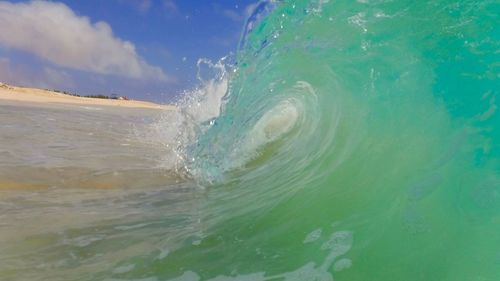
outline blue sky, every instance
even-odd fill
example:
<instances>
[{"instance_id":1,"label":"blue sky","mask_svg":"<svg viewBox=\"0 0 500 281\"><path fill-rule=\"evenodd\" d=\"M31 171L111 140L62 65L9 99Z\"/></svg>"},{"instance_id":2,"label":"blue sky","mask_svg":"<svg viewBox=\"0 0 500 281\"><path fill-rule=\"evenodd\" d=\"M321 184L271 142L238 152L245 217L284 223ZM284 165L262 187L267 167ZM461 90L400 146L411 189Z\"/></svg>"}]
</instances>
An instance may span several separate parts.
<instances>
[{"instance_id":1,"label":"blue sky","mask_svg":"<svg viewBox=\"0 0 500 281\"><path fill-rule=\"evenodd\" d=\"M211 1L191 0L100 0L20 1L0 1L0 81L20 85L63 90L83 94L117 94L139 99L168 102L184 90L188 90L196 85L196 63L199 58L207 58L215 61L235 50L245 21L257 0L232 1L228 0Z\"/></svg>"}]
</instances>

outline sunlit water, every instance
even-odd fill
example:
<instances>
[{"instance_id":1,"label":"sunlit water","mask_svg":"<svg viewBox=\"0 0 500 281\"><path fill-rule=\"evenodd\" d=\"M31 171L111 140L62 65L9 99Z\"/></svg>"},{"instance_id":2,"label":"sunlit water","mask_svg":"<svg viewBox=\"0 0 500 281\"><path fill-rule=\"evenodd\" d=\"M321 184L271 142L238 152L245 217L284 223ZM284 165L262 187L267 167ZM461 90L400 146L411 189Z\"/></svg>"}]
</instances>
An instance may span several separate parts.
<instances>
[{"instance_id":1,"label":"sunlit water","mask_svg":"<svg viewBox=\"0 0 500 281\"><path fill-rule=\"evenodd\" d=\"M233 63L200 61L200 66L208 66L209 75L200 70L200 88L186 95L175 112L41 108L1 106L1 180L19 187L0 191L0 279L13 280L421 280L500 280L500 119L498 113L500 42L498 28L500 7L497 1L315 1L272 2L260 4L245 26L240 46Z\"/></svg>"}]
</instances>

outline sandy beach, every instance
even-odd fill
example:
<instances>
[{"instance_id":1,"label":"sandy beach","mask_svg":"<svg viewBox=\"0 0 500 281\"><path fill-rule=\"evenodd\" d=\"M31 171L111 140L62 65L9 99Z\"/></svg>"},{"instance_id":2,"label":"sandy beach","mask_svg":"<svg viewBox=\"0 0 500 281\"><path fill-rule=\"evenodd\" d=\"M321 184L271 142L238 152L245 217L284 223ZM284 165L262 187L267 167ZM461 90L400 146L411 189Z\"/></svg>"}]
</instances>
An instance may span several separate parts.
<instances>
[{"instance_id":1,"label":"sandy beach","mask_svg":"<svg viewBox=\"0 0 500 281\"><path fill-rule=\"evenodd\" d=\"M52 91L34 88L20 87L0 83L0 100L15 101L19 102L42 103L75 104L79 105L100 106L112 106L117 107L138 108L161 109L174 109L175 107L171 105L163 105L145 101L130 100L108 99L81 97L73 96Z\"/></svg>"}]
</instances>

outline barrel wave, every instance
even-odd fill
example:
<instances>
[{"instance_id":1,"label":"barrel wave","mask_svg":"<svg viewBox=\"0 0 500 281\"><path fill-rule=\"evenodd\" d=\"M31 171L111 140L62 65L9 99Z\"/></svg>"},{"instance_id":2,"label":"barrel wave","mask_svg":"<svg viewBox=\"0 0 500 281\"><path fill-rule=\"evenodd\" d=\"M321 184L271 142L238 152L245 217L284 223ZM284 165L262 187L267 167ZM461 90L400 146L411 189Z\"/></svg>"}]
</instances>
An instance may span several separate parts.
<instances>
[{"instance_id":1,"label":"barrel wave","mask_svg":"<svg viewBox=\"0 0 500 281\"><path fill-rule=\"evenodd\" d=\"M188 169L206 190L200 221L201 228L194 243L180 247L161 265L166 277L181 280L495 280L500 278L500 235L499 118L497 110L499 83L499 34L497 30L499 5L493 1L326 1L261 2L247 23L235 61L226 75L228 88L221 107L221 113L200 131L195 142L187 147Z\"/></svg>"},{"instance_id":2,"label":"barrel wave","mask_svg":"<svg viewBox=\"0 0 500 281\"><path fill-rule=\"evenodd\" d=\"M500 98L500 3L496 0L411 0L291 0L259 2L244 26L237 52L216 63L199 60L200 87L182 96L175 110L151 113L142 122L137 111L128 118L135 128L128 134L120 116L124 111L68 114L54 110L24 110L30 119L22 119L27 128L43 128L52 141L53 119L68 120L68 129L78 123L99 124L80 127L83 145L79 149L84 166L71 168L76 162L64 158L74 146L55 146L54 169L36 167L43 159L29 149L33 143L2 154L31 158L35 169L9 166L11 175L58 178L53 187L36 191L1 192L0 279L10 280L235 281L364 281L368 280L421 281L500 281L500 119L497 106ZM2 117L15 118L17 108L10 108ZM71 129L67 143L80 135ZM100 148L94 134L104 140L104 150ZM5 125L4 139L14 141ZM80 185L65 179L74 174ZM100 164L98 171L83 169Z\"/></svg>"},{"instance_id":3,"label":"barrel wave","mask_svg":"<svg viewBox=\"0 0 500 281\"><path fill-rule=\"evenodd\" d=\"M243 28L237 52L215 63L203 58L198 61L200 87L183 95L174 110L153 110L48 105L43 107L0 105L1 126L0 143L7 144L0 152L0 248L0 280L213 281L368 281L499 281L500 275L500 121L498 106L500 95L500 4L498 0L273 0L259 2ZM4 184L16 186L16 190L2 190Z\"/></svg>"}]
</instances>

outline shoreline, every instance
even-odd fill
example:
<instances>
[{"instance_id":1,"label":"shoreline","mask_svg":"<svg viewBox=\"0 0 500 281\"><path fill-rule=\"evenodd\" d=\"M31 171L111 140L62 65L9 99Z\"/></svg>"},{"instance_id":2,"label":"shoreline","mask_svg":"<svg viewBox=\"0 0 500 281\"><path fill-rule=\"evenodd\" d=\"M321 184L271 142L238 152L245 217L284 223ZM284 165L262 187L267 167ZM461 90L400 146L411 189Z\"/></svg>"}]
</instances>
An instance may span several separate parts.
<instances>
[{"instance_id":1,"label":"shoreline","mask_svg":"<svg viewBox=\"0 0 500 281\"><path fill-rule=\"evenodd\" d=\"M170 105L164 105L146 101L132 100L106 99L73 96L48 90L34 88L13 86L6 84L0 83L0 100L46 104L54 103L61 104L87 105L98 106L106 106L119 107L134 108L157 109L174 110L176 106Z\"/></svg>"}]
</instances>

